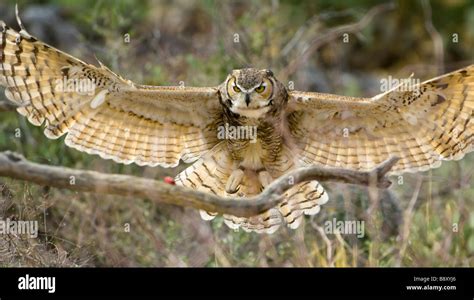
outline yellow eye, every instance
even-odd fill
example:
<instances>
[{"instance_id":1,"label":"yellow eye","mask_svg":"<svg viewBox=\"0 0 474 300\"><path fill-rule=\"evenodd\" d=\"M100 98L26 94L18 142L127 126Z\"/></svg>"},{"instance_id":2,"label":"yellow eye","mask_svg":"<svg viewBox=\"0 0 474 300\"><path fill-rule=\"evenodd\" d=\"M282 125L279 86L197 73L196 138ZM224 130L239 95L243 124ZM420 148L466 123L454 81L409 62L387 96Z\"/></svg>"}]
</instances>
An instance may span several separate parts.
<instances>
[{"instance_id":1,"label":"yellow eye","mask_svg":"<svg viewBox=\"0 0 474 300\"><path fill-rule=\"evenodd\" d=\"M265 86L263 85L258 86L260 87L255 88L255 90L257 93L261 93L265 90Z\"/></svg>"},{"instance_id":2,"label":"yellow eye","mask_svg":"<svg viewBox=\"0 0 474 300\"><path fill-rule=\"evenodd\" d=\"M238 93L241 92L241 89L235 85L234 84L233 89L234 91Z\"/></svg>"}]
</instances>

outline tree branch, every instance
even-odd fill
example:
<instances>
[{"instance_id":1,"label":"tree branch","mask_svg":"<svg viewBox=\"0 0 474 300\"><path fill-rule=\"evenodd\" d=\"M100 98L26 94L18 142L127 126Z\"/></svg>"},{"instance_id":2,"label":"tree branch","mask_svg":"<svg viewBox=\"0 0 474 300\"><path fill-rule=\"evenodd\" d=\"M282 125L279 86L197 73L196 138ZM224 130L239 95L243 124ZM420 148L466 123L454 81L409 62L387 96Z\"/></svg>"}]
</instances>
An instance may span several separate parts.
<instances>
[{"instance_id":1,"label":"tree branch","mask_svg":"<svg viewBox=\"0 0 474 300\"><path fill-rule=\"evenodd\" d=\"M244 217L255 215L263 212L279 204L283 199L282 194L295 184L310 180L343 182L351 184L368 185L374 180L377 187L386 188L392 184L385 175L399 159L393 157L382 163L370 172L364 172L333 168L323 168L316 166L300 168L280 177L271 184L260 194L254 197L246 198L240 198L236 197L224 198L211 194L201 192L181 186L177 186L154 180L126 175L112 174L106 174L93 171L78 170L69 168L43 165L28 161L23 156L9 151L0 152L0 176L28 181L41 185L78 191L146 198L156 202L197 208L203 210Z\"/></svg>"}]
</instances>

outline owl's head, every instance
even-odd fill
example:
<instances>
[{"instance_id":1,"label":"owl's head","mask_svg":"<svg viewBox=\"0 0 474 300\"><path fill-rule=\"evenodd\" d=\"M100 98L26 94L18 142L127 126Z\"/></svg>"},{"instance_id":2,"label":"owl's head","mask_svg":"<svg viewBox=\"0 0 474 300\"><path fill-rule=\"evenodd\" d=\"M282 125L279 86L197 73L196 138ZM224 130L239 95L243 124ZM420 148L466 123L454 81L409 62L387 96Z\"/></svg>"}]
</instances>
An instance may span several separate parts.
<instances>
[{"instance_id":1,"label":"owl's head","mask_svg":"<svg viewBox=\"0 0 474 300\"><path fill-rule=\"evenodd\" d=\"M223 85L221 91L223 103L232 112L248 118L259 118L266 115L268 112L273 111L282 104L281 102L285 100L282 93L285 88L274 77L272 71L264 69L262 70L250 68L233 70L229 75Z\"/></svg>"}]
</instances>

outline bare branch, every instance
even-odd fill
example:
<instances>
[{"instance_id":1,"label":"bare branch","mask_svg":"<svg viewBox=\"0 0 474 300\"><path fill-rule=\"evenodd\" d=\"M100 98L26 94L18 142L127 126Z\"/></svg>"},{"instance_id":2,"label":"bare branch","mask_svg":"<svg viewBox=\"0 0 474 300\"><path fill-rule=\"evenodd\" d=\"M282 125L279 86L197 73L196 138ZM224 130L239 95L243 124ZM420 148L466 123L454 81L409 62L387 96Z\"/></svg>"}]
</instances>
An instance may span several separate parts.
<instances>
[{"instance_id":1,"label":"bare branch","mask_svg":"<svg viewBox=\"0 0 474 300\"><path fill-rule=\"evenodd\" d=\"M283 199L282 194L295 184L309 180L332 181L363 185L369 185L372 178L376 178L376 185L381 188L387 188L391 183L385 175L398 160L398 158L391 158L379 165L372 172L364 172L333 168L323 168L315 166L297 169L277 179L271 184L258 196L247 198L240 198L236 197L224 198L211 194L201 192L187 188L168 184L154 180L126 175L112 174L106 174L93 171L78 170L69 168L43 165L28 161L22 156L11 151L0 152L0 176L23 180L42 185L78 191L146 198L156 202L196 208L226 214L231 214L237 216L246 217L259 214L279 204Z\"/></svg>"}]
</instances>

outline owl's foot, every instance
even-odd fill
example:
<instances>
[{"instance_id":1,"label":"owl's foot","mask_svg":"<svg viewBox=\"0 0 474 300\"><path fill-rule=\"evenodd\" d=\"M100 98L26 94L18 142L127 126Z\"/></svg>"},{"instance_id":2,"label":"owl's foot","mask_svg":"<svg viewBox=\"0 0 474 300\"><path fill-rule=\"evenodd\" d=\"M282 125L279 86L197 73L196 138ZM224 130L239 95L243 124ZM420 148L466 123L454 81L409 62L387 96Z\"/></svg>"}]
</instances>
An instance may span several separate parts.
<instances>
[{"instance_id":1,"label":"owl's foot","mask_svg":"<svg viewBox=\"0 0 474 300\"><path fill-rule=\"evenodd\" d=\"M235 194L239 189L241 183L244 176L244 171L240 169L235 169L231 174L226 183L225 190L228 194Z\"/></svg>"},{"instance_id":2,"label":"owl's foot","mask_svg":"<svg viewBox=\"0 0 474 300\"><path fill-rule=\"evenodd\" d=\"M262 186L262 190L270 184L273 180L273 179L269 172L265 170L258 172L258 177L260 182Z\"/></svg>"}]
</instances>

